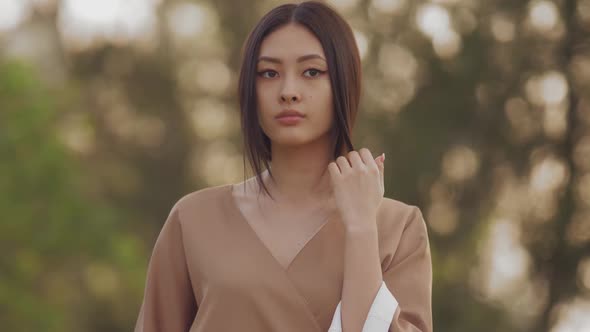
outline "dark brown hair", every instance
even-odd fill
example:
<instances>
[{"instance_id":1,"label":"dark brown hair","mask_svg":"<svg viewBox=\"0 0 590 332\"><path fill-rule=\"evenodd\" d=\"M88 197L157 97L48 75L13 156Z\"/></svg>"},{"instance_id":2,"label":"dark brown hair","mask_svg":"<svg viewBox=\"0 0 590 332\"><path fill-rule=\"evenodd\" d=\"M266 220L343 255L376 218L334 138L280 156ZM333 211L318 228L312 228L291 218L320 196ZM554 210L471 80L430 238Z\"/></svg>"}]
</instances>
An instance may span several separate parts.
<instances>
[{"instance_id":1,"label":"dark brown hair","mask_svg":"<svg viewBox=\"0 0 590 332\"><path fill-rule=\"evenodd\" d=\"M264 15L248 36L242 48L242 60L238 88L244 149L250 164L255 173L259 186L272 198L261 177L263 163L273 179L269 164L271 157L270 140L258 123L256 88L256 68L261 44L265 37L279 28L290 23L299 24L311 31L321 43L328 62L328 69L332 90L335 119L331 132L333 159L354 149L351 138L352 132L358 109L361 90L361 66L359 53L352 30L345 20L333 9L327 5L317 1L308 1L297 4L285 4L276 7ZM244 155L244 173L246 164Z\"/></svg>"}]
</instances>

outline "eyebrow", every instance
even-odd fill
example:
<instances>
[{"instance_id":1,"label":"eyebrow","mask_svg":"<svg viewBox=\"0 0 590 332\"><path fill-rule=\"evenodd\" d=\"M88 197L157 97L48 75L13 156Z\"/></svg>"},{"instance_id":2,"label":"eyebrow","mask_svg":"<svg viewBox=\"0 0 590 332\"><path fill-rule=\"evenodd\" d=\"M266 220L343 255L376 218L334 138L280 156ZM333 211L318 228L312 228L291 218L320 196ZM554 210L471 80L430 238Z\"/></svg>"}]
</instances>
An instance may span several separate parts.
<instances>
[{"instance_id":1,"label":"eyebrow","mask_svg":"<svg viewBox=\"0 0 590 332\"><path fill-rule=\"evenodd\" d=\"M309 60L314 59L320 59L324 61L326 61L324 58L317 54L307 54L309 55L304 55L297 58L296 62L298 63ZM262 61L266 61L274 63L281 64L282 62L281 60L276 58L266 56L263 56L259 57L258 62Z\"/></svg>"}]
</instances>

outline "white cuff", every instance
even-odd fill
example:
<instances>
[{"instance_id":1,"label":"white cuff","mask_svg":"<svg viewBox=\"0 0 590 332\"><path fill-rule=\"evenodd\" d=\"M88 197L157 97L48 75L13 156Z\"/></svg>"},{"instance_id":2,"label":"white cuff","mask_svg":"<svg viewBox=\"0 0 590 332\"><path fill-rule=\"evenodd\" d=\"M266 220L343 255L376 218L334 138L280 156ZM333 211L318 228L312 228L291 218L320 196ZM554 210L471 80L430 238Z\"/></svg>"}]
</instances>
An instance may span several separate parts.
<instances>
[{"instance_id":1,"label":"white cuff","mask_svg":"<svg viewBox=\"0 0 590 332\"><path fill-rule=\"evenodd\" d=\"M393 317L398 306L398 302L387 287L384 280L372 304L366 319L362 332L388 332ZM341 313L341 300L337 306L328 332L342 332Z\"/></svg>"}]
</instances>

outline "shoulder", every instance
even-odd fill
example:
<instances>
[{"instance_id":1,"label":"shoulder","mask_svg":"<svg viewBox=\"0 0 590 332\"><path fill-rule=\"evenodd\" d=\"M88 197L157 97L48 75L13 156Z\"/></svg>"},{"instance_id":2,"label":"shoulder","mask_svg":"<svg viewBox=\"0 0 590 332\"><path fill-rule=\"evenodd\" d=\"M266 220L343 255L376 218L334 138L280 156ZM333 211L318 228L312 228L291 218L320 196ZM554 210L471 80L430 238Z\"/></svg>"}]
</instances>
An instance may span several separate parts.
<instances>
[{"instance_id":1,"label":"shoulder","mask_svg":"<svg viewBox=\"0 0 590 332\"><path fill-rule=\"evenodd\" d=\"M406 203L401 201L386 197L384 197L378 211L377 221L379 225L379 229L385 232L393 232L395 233L402 232L409 227L416 227L426 229L425 223L421 209L417 206Z\"/></svg>"},{"instance_id":2,"label":"shoulder","mask_svg":"<svg viewBox=\"0 0 590 332\"><path fill-rule=\"evenodd\" d=\"M189 218L194 215L206 215L209 211L213 211L220 207L222 203L223 196L228 189L228 185L220 185L216 186L207 187L193 191L182 196L176 201L171 209L170 214L177 213L180 219L184 219Z\"/></svg>"},{"instance_id":3,"label":"shoulder","mask_svg":"<svg viewBox=\"0 0 590 332\"><path fill-rule=\"evenodd\" d=\"M384 271L390 266L405 259L414 253L420 252L424 255L429 255L429 241L427 227L421 211L419 207L396 200L385 197L379 209L378 220L377 218L380 247L380 251L382 259Z\"/></svg>"}]
</instances>

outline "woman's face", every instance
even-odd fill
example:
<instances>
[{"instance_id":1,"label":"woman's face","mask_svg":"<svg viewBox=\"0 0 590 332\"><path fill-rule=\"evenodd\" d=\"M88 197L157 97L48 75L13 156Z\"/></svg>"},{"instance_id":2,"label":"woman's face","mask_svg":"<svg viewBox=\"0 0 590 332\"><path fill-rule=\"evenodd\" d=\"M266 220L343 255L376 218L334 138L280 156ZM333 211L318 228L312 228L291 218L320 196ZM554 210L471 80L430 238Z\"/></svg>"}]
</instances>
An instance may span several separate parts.
<instances>
[{"instance_id":1,"label":"woman's face","mask_svg":"<svg viewBox=\"0 0 590 332\"><path fill-rule=\"evenodd\" d=\"M258 105L259 122L264 132L270 139L273 144L284 145L297 145L311 142L329 133L333 122L333 114L332 91L328 71L328 64L321 44L315 35L299 24L288 24L276 30L267 36L261 44L259 60L257 64L256 90ZM283 110L295 110L305 115L296 122L280 122L276 117Z\"/></svg>"}]
</instances>

